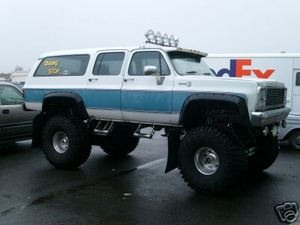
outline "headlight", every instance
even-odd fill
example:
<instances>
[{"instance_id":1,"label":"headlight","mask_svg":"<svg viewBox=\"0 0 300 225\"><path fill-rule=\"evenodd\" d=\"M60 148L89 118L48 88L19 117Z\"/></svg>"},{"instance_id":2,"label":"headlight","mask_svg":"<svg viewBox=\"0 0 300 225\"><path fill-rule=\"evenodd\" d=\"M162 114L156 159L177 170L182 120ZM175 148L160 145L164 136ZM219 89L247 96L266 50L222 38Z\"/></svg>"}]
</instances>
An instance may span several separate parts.
<instances>
[{"instance_id":1,"label":"headlight","mask_svg":"<svg viewBox=\"0 0 300 225\"><path fill-rule=\"evenodd\" d=\"M260 88L258 93L258 97L256 110L262 110L266 107L267 95L267 90L264 88Z\"/></svg>"}]
</instances>

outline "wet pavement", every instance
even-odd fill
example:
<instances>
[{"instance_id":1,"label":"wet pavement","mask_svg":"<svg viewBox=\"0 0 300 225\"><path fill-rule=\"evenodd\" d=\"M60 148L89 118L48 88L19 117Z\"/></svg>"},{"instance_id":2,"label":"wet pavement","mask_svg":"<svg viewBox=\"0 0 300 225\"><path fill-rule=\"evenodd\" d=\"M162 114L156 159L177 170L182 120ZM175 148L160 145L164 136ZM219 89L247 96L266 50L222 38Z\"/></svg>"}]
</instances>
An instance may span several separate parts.
<instances>
[{"instance_id":1,"label":"wet pavement","mask_svg":"<svg viewBox=\"0 0 300 225\"><path fill-rule=\"evenodd\" d=\"M177 170L164 174L167 150L166 139L156 135L153 140L142 140L136 150L128 157L122 160L115 160L104 154L100 148L95 146L89 159L80 169L73 171L64 171L55 169L48 163L39 149L31 149L29 141L0 148L0 225L25 225L29 224L50 225L84 225L103 224L107 225L136 224L154 225L165 224L177 225L188 224L255 224L272 225L281 224L278 219L274 210L274 206L287 201L294 201L300 204L300 152L295 151L285 148L280 151L279 157L275 164L260 176L249 178L236 190L224 196L207 196L197 194L186 186Z\"/></svg>"}]
</instances>

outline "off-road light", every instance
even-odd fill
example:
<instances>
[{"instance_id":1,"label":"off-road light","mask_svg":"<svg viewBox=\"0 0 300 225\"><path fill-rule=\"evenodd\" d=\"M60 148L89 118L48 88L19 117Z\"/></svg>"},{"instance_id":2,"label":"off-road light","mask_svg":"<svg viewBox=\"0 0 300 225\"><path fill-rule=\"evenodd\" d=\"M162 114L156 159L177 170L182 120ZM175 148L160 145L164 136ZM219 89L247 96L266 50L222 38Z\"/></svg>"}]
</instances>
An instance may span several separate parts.
<instances>
[{"instance_id":1,"label":"off-road light","mask_svg":"<svg viewBox=\"0 0 300 225\"><path fill-rule=\"evenodd\" d=\"M161 45L163 40L162 39L161 33L159 32L157 32L155 36L156 43L160 45Z\"/></svg>"},{"instance_id":2,"label":"off-road light","mask_svg":"<svg viewBox=\"0 0 300 225\"><path fill-rule=\"evenodd\" d=\"M168 46L170 45L168 35L166 33L163 35L162 42L163 40L163 45Z\"/></svg>"},{"instance_id":3,"label":"off-road light","mask_svg":"<svg viewBox=\"0 0 300 225\"><path fill-rule=\"evenodd\" d=\"M175 46L176 48L179 44L179 38L176 36L174 37L175 41Z\"/></svg>"},{"instance_id":4,"label":"off-road light","mask_svg":"<svg viewBox=\"0 0 300 225\"><path fill-rule=\"evenodd\" d=\"M147 38L147 42L154 43L156 43L154 31L150 29L146 32L145 37Z\"/></svg>"},{"instance_id":5,"label":"off-road light","mask_svg":"<svg viewBox=\"0 0 300 225\"><path fill-rule=\"evenodd\" d=\"M170 35L170 38L166 33L162 36L160 32L158 32L154 33L154 31L150 29L145 33L146 40L147 38L146 43L150 43L159 45L164 46L177 47L179 43L179 41L178 37L174 36L175 35Z\"/></svg>"},{"instance_id":6,"label":"off-road light","mask_svg":"<svg viewBox=\"0 0 300 225\"><path fill-rule=\"evenodd\" d=\"M175 47L176 46L175 41L174 35L170 35L169 40L169 42L170 46Z\"/></svg>"}]
</instances>

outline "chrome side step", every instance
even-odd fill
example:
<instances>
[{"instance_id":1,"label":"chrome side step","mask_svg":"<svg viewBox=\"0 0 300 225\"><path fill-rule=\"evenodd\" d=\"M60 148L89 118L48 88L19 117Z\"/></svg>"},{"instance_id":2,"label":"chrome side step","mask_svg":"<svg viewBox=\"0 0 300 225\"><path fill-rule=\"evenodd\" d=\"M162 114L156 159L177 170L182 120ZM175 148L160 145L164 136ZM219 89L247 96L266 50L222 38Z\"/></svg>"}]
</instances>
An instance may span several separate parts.
<instances>
[{"instance_id":1,"label":"chrome side step","mask_svg":"<svg viewBox=\"0 0 300 225\"><path fill-rule=\"evenodd\" d=\"M155 133L154 125L153 124L152 129L150 133L142 133L141 130L143 129L142 124L139 124L138 128L136 130L133 135L136 137L151 139Z\"/></svg>"},{"instance_id":2,"label":"chrome side step","mask_svg":"<svg viewBox=\"0 0 300 225\"><path fill-rule=\"evenodd\" d=\"M110 121L99 121L97 125L93 131L94 134L96 135L105 136L109 134L112 130L114 125L114 122Z\"/></svg>"}]
</instances>

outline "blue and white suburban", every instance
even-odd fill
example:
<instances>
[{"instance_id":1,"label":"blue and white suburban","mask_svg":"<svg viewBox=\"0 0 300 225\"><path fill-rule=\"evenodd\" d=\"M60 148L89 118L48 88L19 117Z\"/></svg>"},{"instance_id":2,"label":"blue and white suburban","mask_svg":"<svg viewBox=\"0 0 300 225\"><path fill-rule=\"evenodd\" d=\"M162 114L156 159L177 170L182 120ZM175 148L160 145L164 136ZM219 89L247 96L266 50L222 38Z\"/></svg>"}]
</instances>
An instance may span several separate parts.
<instances>
[{"instance_id":1,"label":"blue and white suburban","mask_svg":"<svg viewBox=\"0 0 300 225\"><path fill-rule=\"evenodd\" d=\"M122 157L134 150L138 144L140 138L151 138L155 131L163 129L168 139L168 153L167 172L178 167L188 185L199 192L214 193L223 191L237 183L240 177L249 171L258 172L270 167L278 155L278 128L285 125L285 120L290 110L285 107L286 99L286 89L282 83L268 80L224 78L215 77L203 59L207 55L198 51L159 45L147 44L140 47L73 50L52 52L41 55L33 67L24 86L25 106L26 110L35 110L40 111L33 124L33 144L41 147L50 163L57 168L66 169L77 168L88 159L92 145L99 145L108 155Z\"/></svg>"}]
</instances>

